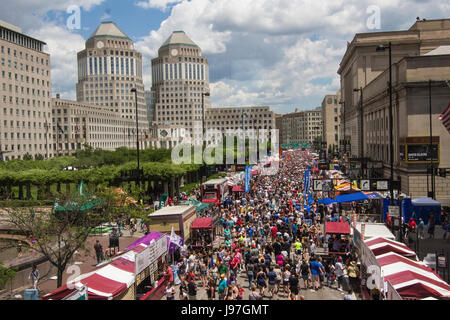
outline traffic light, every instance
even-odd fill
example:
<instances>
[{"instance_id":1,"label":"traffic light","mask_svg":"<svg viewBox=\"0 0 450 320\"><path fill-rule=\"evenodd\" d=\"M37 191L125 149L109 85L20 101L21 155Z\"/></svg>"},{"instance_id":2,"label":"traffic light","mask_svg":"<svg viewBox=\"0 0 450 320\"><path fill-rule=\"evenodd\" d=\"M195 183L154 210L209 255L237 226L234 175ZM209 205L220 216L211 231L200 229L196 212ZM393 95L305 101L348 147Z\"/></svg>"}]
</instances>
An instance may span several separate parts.
<instances>
[{"instance_id":1,"label":"traffic light","mask_svg":"<svg viewBox=\"0 0 450 320\"><path fill-rule=\"evenodd\" d=\"M437 174L441 177L445 178L446 176L446 168L439 168L439 173Z\"/></svg>"}]
</instances>

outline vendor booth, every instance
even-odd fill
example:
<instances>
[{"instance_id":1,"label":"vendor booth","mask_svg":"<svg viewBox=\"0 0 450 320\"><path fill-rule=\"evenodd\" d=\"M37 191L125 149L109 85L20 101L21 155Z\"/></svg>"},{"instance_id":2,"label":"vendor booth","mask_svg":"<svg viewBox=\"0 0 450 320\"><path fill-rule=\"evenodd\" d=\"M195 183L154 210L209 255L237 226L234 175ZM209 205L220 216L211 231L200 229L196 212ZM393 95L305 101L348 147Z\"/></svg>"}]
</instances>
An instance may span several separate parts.
<instances>
[{"instance_id":1,"label":"vendor booth","mask_svg":"<svg viewBox=\"0 0 450 320\"><path fill-rule=\"evenodd\" d=\"M417 221L421 217L425 224L427 224L431 213L434 212L434 220L436 224L440 224L440 219L441 205L438 201L425 197L420 198L412 200L412 210L411 217ZM410 219L406 220L407 221Z\"/></svg>"},{"instance_id":2,"label":"vendor booth","mask_svg":"<svg viewBox=\"0 0 450 320\"><path fill-rule=\"evenodd\" d=\"M152 289L159 279L159 273L164 265L167 254L167 237L163 236L158 239L153 241L148 245L141 243L129 250L116 256L113 260L102 265L91 272L82 275L70 282L43 297L44 300L61 300L70 295L76 290L76 284L80 283L87 286L89 300L134 300L144 293Z\"/></svg>"},{"instance_id":3,"label":"vendor booth","mask_svg":"<svg viewBox=\"0 0 450 320\"><path fill-rule=\"evenodd\" d=\"M150 222L149 226L151 230L154 230L163 233L170 234L173 228L176 234L180 236L184 239L185 243L190 240L190 229L191 225L197 216L196 211L196 207L192 205L180 205L178 206L168 206L149 214Z\"/></svg>"},{"instance_id":4,"label":"vendor booth","mask_svg":"<svg viewBox=\"0 0 450 320\"><path fill-rule=\"evenodd\" d=\"M218 222L218 214L214 217L206 217L196 218L192 224L190 230L191 228L191 244L193 248L205 247L212 248L214 240L215 240Z\"/></svg>"},{"instance_id":5,"label":"vendor booth","mask_svg":"<svg viewBox=\"0 0 450 320\"><path fill-rule=\"evenodd\" d=\"M376 237L371 239L361 242L358 254L361 261L361 274L364 279L369 277L370 269L372 273L374 267L380 269L371 277L375 282L380 284L380 290L387 299L420 299L431 297L438 299L446 298L450 298L450 286L443 280L430 268L424 263L419 261L416 253L402 243L381 237ZM378 277L377 279L373 279L373 276Z\"/></svg>"},{"instance_id":6,"label":"vendor booth","mask_svg":"<svg viewBox=\"0 0 450 320\"><path fill-rule=\"evenodd\" d=\"M328 246L326 248L327 255L348 255L350 247L349 244L350 239L349 238L351 231L350 226L348 222L326 222L324 228L324 233L326 237L328 242Z\"/></svg>"}]
</instances>

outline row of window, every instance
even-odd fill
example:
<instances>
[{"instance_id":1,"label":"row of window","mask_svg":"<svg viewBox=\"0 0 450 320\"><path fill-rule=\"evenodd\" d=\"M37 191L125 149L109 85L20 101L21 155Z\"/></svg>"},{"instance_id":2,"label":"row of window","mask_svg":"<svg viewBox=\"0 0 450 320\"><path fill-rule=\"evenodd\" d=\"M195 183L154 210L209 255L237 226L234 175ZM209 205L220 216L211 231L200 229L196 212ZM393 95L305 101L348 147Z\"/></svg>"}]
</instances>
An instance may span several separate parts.
<instances>
[{"instance_id":1,"label":"row of window","mask_svg":"<svg viewBox=\"0 0 450 320\"><path fill-rule=\"evenodd\" d=\"M33 134L33 138L32 137L32 133L23 133L22 131L22 138L20 137L20 133L16 133L16 139L18 140L22 139L24 140L28 139L28 140L34 139L35 140L36 140L38 136L40 140L41 139L43 138L41 133L38 134L36 133ZM10 139L9 138L9 136L11 140L15 140L13 131L8 134L6 131L3 138L6 140ZM50 134L48 134L48 139L50 136ZM44 139L46 135L44 133ZM27 137L28 135L28 138Z\"/></svg>"},{"instance_id":2,"label":"row of window","mask_svg":"<svg viewBox=\"0 0 450 320\"><path fill-rule=\"evenodd\" d=\"M26 100L26 105L28 106L32 105L34 107L40 107L41 105L41 101L39 100L31 99L33 100L27 99ZM3 103L4 103L14 104L13 97L10 96L8 100L7 97L8 96L3 96L3 100L2 98ZM25 106L25 98L21 98L19 103L19 99L17 96L15 99L15 104ZM42 101L42 106L45 107L45 101ZM48 107L50 107L50 102L48 102Z\"/></svg>"},{"instance_id":3,"label":"row of window","mask_svg":"<svg viewBox=\"0 0 450 320\"><path fill-rule=\"evenodd\" d=\"M43 66L45 62L46 67L50 64L48 59L40 58L37 56L35 57L26 53L23 54L21 50L17 51L16 49L12 49L3 45L1 45L0 48L0 53L3 54L12 55L21 59L25 59L27 62L30 59L31 62L41 63ZM1 39L7 40L23 46L30 47L28 45L20 44L24 41L20 41L21 43L16 43L15 39L9 40L11 39L5 39L4 28L3 30L0 26L0 35ZM30 41L32 42L36 42L36 41L22 35L19 36L23 37L28 39L21 39L24 40ZM39 51L42 51L40 46L38 44L38 47L40 47Z\"/></svg>"},{"instance_id":4,"label":"row of window","mask_svg":"<svg viewBox=\"0 0 450 320\"><path fill-rule=\"evenodd\" d=\"M21 114L23 117L27 116L28 118L31 117L31 110L27 110L27 114L25 116L25 110L23 109L21 110ZM16 118L18 116L20 116L19 109L15 109L16 110L15 114ZM7 108L3 108L3 115L7 115ZM11 116L14 115L13 112L14 109L10 108L9 111L11 112L9 113ZM41 116L41 111L37 111L37 114L40 119ZM33 117L36 117L36 111L33 111ZM43 112L43 116L45 117L45 112ZM48 113L49 118L50 117L50 113Z\"/></svg>"},{"instance_id":5,"label":"row of window","mask_svg":"<svg viewBox=\"0 0 450 320\"><path fill-rule=\"evenodd\" d=\"M5 67L17 69L27 72L35 73L39 75L40 74L43 76L49 76L49 72L48 70L40 69L37 66L36 68L32 65L29 67L26 63L25 66L25 71L24 69L24 65L23 63L19 63L19 64L15 61L7 60L7 64L5 58L1 57L3 58L0 58L0 65Z\"/></svg>"}]
</instances>

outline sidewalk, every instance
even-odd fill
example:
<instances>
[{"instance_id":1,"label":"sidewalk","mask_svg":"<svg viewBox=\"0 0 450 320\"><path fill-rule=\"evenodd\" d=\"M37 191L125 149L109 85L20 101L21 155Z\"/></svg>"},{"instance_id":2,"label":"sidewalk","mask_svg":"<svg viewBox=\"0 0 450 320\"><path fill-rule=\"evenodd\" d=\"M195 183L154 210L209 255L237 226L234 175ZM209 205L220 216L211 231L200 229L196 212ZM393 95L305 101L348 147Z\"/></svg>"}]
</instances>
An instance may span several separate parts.
<instances>
[{"instance_id":1,"label":"sidewalk","mask_svg":"<svg viewBox=\"0 0 450 320\"><path fill-rule=\"evenodd\" d=\"M74 254L72 261L72 264L67 266L66 270L63 274L63 286L68 278L72 278L75 276L73 272L69 274L67 271L70 265L78 267L78 275L90 272L95 269L97 262L93 246L98 238L104 250L109 247L109 234L104 234L100 236L92 236L88 238L85 245L86 249ZM46 278L40 280L38 284L39 294L39 300L43 296L54 291L57 287L56 274L56 268L52 266L52 273ZM128 230L123 230L124 235L119 238L119 245L120 250L124 250L128 246L143 236L144 234L140 232L135 232L133 236L131 236ZM22 300L24 291L26 289L32 288L30 283L30 285L24 287L13 289L13 295L17 294L22 295L20 299L11 298L10 292L5 292L0 296L0 300Z\"/></svg>"}]
</instances>

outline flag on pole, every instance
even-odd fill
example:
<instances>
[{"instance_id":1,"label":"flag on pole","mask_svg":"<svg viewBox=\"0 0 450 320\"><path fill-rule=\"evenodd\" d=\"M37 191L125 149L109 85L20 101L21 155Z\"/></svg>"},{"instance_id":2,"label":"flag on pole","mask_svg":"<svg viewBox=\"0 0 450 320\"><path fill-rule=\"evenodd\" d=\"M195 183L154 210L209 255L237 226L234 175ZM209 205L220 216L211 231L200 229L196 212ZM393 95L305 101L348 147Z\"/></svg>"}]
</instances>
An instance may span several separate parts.
<instances>
[{"instance_id":1,"label":"flag on pole","mask_svg":"<svg viewBox=\"0 0 450 320\"><path fill-rule=\"evenodd\" d=\"M183 239L175 233L173 225L172 228L170 238L170 242L175 244L176 246L181 247L183 244Z\"/></svg>"},{"instance_id":2,"label":"flag on pole","mask_svg":"<svg viewBox=\"0 0 450 320\"><path fill-rule=\"evenodd\" d=\"M450 102L449 104L442 114L439 117L440 120L444 126L447 130L447 131L450 135Z\"/></svg>"},{"instance_id":3,"label":"flag on pole","mask_svg":"<svg viewBox=\"0 0 450 320\"><path fill-rule=\"evenodd\" d=\"M59 124L58 122L57 124L57 128L63 135L64 133L64 132L60 125Z\"/></svg>"}]
</instances>

